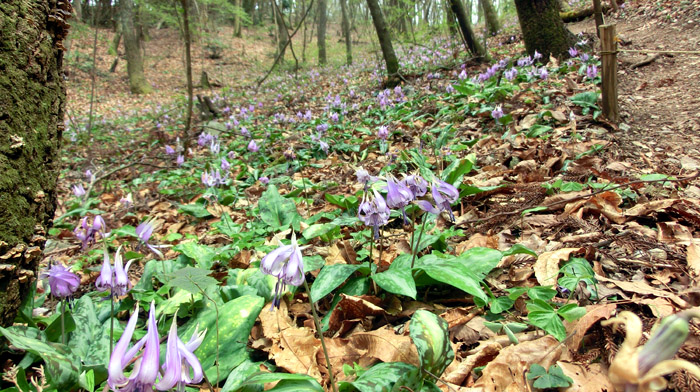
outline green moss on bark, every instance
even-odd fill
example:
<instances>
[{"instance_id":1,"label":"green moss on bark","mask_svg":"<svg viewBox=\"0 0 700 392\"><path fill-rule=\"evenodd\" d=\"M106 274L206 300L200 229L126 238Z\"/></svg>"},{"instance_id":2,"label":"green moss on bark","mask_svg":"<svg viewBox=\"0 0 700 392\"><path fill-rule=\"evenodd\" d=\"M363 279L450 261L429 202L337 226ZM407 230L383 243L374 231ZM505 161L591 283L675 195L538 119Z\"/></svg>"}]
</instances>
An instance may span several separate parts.
<instances>
[{"instance_id":1,"label":"green moss on bark","mask_svg":"<svg viewBox=\"0 0 700 392\"><path fill-rule=\"evenodd\" d=\"M522 32L527 52L532 55L536 50L544 55L546 60L551 55L560 58L568 54L568 48L574 45L576 41L575 37L565 26L559 14L559 10L557 0L515 0L515 3Z\"/></svg>"},{"instance_id":2,"label":"green moss on bark","mask_svg":"<svg viewBox=\"0 0 700 392\"><path fill-rule=\"evenodd\" d=\"M61 73L62 52L59 48L62 34L62 26L49 24L48 17L50 10L57 7L56 0L23 1L19 0L4 0L0 4L0 72L0 181L0 256L5 256L0 263L8 265L0 271L0 325L11 324L20 301L36 272L37 257L30 256L24 249L43 245L42 233L50 225L55 208L55 190L57 177L56 162L63 123L63 108L65 95Z\"/></svg>"}]
</instances>

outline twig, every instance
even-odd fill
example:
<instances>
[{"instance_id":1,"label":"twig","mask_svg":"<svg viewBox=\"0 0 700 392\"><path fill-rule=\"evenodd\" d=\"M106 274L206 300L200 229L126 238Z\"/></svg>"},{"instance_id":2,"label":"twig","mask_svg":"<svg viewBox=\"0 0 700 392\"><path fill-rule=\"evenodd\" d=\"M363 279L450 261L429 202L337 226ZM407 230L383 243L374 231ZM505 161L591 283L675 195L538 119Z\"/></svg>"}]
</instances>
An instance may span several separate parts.
<instances>
[{"instance_id":1,"label":"twig","mask_svg":"<svg viewBox=\"0 0 700 392\"><path fill-rule=\"evenodd\" d=\"M272 66L264 76L257 83L255 90L257 91L265 80L267 79L281 59L281 56L287 46L289 46L293 38L300 28L311 9L313 5L314 0L311 0L310 4L303 16L298 25L292 33L291 35L288 35L288 40L284 47L277 56Z\"/></svg>"},{"instance_id":2,"label":"twig","mask_svg":"<svg viewBox=\"0 0 700 392\"><path fill-rule=\"evenodd\" d=\"M692 180L700 177L700 171L695 174L690 176L674 179L642 180L633 181L612 187L608 188L603 188L597 191L570 199L558 201L545 206L549 209L552 207L562 204L566 204L575 201L582 200L601 193L626 187L637 184L664 182L682 182ZM534 207L530 206L513 211L499 213L481 218L471 219L455 225L455 227L465 227L467 224L487 221L504 216L518 215L525 211Z\"/></svg>"},{"instance_id":3,"label":"twig","mask_svg":"<svg viewBox=\"0 0 700 392\"><path fill-rule=\"evenodd\" d=\"M654 55L650 55L645 59L630 66L630 69L634 69L642 67L650 64L660 57L661 57L661 54L656 54Z\"/></svg>"}]
</instances>

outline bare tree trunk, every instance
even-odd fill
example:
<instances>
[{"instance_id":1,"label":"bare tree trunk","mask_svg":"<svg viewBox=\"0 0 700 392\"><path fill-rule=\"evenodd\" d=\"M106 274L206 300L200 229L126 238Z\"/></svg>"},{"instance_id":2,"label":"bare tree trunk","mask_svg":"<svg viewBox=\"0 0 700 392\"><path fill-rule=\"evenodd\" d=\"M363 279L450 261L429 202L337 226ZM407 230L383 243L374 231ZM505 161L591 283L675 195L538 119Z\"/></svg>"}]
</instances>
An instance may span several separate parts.
<instances>
[{"instance_id":1,"label":"bare tree trunk","mask_svg":"<svg viewBox=\"0 0 700 392\"><path fill-rule=\"evenodd\" d=\"M463 4L460 0L449 0L450 2L451 8L456 17L464 40L468 51L470 51L474 56L481 57L488 57L488 55L483 47L476 39L472 29Z\"/></svg>"},{"instance_id":2,"label":"bare tree trunk","mask_svg":"<svg viewBox=\"0 0 700 392\"><path fill-rule=\"evenodd\" d=\"M347 0L338 0L340 1L342 21L342 27L346 42L346 61L347 65L352 65L352 38L348 16L347 4Z\"/></svg>"},{"instance_id":3,"label":"bare tree trunk","mask_svg":"<svg viewBox=\"0 0 700 392\"><path fill-rule=\"evenodd\" d=\"M241 18L239 13L243 11L241 7L242 7L242 1L240 0L235 0L236 11L236 15L234 17L234 37L239 37L239 39L242 35L242 26Z\"/></svg>"},{"instance_id":4,"label":"bare tree trunk","mask_svg":"<svg viewBox=\"0 0 700 392\"><path fill-rule=\"evenodd\" d=\"M486 22L487 30L490 35L496 35L500 29L500 24L497 13L492 4L492 0L479 0L480 5L484 12Z\"/></svg>"},{"instance_id":5,"label":"bare tree trunk","mask_svg":"<svg viewBox=\"0 0 700 392\"><path fill-rule=\"evenodd\" d=\"M327 14L327 0L318 0L318 11L319 15L318 24L317 38L318 54L318 61L319 65L325 65L327 61L326 48L326 36Z\"/></svg>"},{"instance_id":6,"label":"bare tree trunk","mask_svg":"<svg viewBox=\"0 0 700 392\"><path fill-rule=\"evenodd\" d=\"M549 58L550 54L556 57L560 57L568 55L568 50L576 41L575 36L565 27L559 12L556 0L515 0L515 4L527 52L532 55L536 51L542 54L546 60Z\"/></svg>"},{"instance_id":7,"label":"bare tree trunk","mask_svg":"<svg viewBox=\"0 0 700 392\"><path fill-rule=\"evenodd\" d=\"M18 16L22 17L21 30L3 29L6 34L0 42L0 63L4 66L0 77L0 135L0 172L2 176L0 183L0 320L0 326L6 327L12 325L21 303L38 277L37 269L46 238L46 233L51 224L56 206L56 186L59 160L58 156L64 124L65 90L62 72L63 40L68 32L66 25L49 21L50 10L54 7L66 12L71 12L70 2L56 4L47 0L3 0L0 9L0 26L17 26Z\"/></svg>"},{"instance_id":8,"label":"bare tree trunk","mask_svg":"<svg viewBox=\"0 0 700 392\"><path fill-rule=\"evenodd\" d=\"M134 20L133 4L133 0L120 0L121 15L120 16L122 27L122 31L127 61L127 70L131 92L137 94L145 94L149 93L153 90L145 77L143 59L140 48L139 38L136 31L133 20Z\"/></svg>"},{"instance_id":9,"label":"bare tree trunk","mask_svg":"<svg viewBox=\"0 0 700 392\"><path fill-rule=\"evenodd\" d=\"M288 35L285 22L284 17L280 8L278 7L273 7L273 11L276 10L275 14L275 18L277 26L278 46L278 51L277 53L280 57L280 61L284 61L284 56L286 51Z\"/></svg>"},{"instance_id":10,"label":"bare tree trunk","mask_svg":"<svg viewBox=\"0 0 700 392\"><path fill-rule=\"evenodd\" d=\"M76 20L81 21L82 21L82 5L81 0L73 0L72 3L73 11L73 16Z\"/></svg>"},{"instance_id":11,"label":"bare tree trunk","mask_svg":"<svg viewBox=\"0 0 700 392\"><path fill-rule=\"evenodd\" d=\"M192 63L191 56L191 41L189 21L189 7L188 0L181 0L181 5L183 8L183 33L185 44L185 53L187 90L188 96L185 128L184 132L185 148L185 152L187 150L192 119L193 99Z\"/></svg>"},{"instance_id":12,"label":"bare tree trunk","mask_svg":"<svg viewBox=\"0 0 700 392\"><path fill-rule=\"evenodd\" d=\"M388 77L386 85L391 87L397 85L400 81L398 73L399 69L399 63L393 48L390 35L384 17L383 13L378 3L378 0L367 0L368 7L372 17L373 23L375 27L382 52L385 61Z\"/></svg>"}]
</instances>

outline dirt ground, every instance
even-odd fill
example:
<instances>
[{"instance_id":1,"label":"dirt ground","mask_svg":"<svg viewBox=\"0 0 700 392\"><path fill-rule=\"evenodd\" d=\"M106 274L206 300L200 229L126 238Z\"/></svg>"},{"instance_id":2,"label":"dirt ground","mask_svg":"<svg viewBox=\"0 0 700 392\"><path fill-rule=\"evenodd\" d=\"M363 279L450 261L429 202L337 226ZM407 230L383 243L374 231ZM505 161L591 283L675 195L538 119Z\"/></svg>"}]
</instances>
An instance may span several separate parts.
<instances>
[{"instance_id":1,"label":"dirt ground","mask_svg":"<svg viewBox=\"0 0 700 392\"><path fill-rule=\"evenodd\" d=\"M618 57L619 71L619 98L622 121L619 132L615 133L618 160L630 161L649 172L657 172L676 175L692 172L700 168L700 79L700 0L686 1L640 1L623 8L619 13L606 16L606 23L615 23L617 27L620 53ZM569 26L571 31L595 34L595 25L592 19ZM632 52L644 49L659 51L694 51L697 53L675 54ZM651 56L656 57L649 65L634 67Z\"/></svg>"}]
</instances>

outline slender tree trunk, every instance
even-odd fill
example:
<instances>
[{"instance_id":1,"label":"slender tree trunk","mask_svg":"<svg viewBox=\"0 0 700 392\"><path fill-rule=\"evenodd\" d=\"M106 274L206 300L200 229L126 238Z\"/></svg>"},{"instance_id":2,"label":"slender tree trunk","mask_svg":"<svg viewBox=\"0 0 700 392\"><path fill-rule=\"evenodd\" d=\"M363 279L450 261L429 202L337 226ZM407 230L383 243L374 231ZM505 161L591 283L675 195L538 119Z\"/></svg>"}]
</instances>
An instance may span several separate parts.
<instances>
[{"instance_id":1,"label":"slender tree trunk","mask_svg":"<svg viewBox=\"0 0 700 392\"><path fill-rule=\"evenodd\" d=\"M340 2L341 9L342 25L343 33L345 37L346 45L346 61L347 65L352 65L352 38L348 16L347 4L347 0L339 0Z\"/></svg>"},{"instance_id":2,"label":"slender tree trunk","mask_svg":"<svg viewBox=\"0 0 700 392\"><path fill-rule=\"evenodd\" d=\"M398 60L394 51L389 32L384 17L383 13L378 3L378 0L367 0L367 4L372 17L373 23L375 27L382 52L385 61L388 77L386 84L391 87L397 85L400 81L398 74L399 68Z\"/></svg>"},{"instance_id":3,"label":"slender tree trunk","mask_svg":"<svg viewBox=\"0 0 700 392\"><path fill-rule=\"evenodd\" d=\"M188 0L181 0L181 5L183 8L183 33L185 44L185 57L187 89L188 96L186 118L184 134L185 146L185 151L187 151L187 146L189 139L189 132L191 127L193 103L193 88L192 71L191 48L191 39L189 21L189 7Z\"/></svg>"},{"instance_id":4,"label":"slender tree trunk","mask_svg":"<svg viewBox=\"0 0 700 392\"><path fill-rule=\"evenodd\" d=\"M527 52L532 55L536 51L542 54L546 60L549 58L550 54L556 57L562 57L568 54L568 49L575 44L576 40L575 36L565 27L558 10L557 0L515 0L515 4L524 40Z\"/></svg>"},{"instance_id":5,"label":"slender tree trunk","mask_svg":"<svg viewBox=\"0 0 700 392\"><path fill-rule=\"evenodd\" d=\"M242 25L241 18L239 12L243 11L241 7L241 0L235 0L236 11L236 15L234 17L234 28L233 26L234 33L234 37L241 37L242 32L241 23Z\"/></svg>"},{"instance_id":6,"label":"slender tree trunk","mask_svg":"<svg viewBox=\"0 0 700 392\"><path fill-rule=\"evenodd\" d=\"M500 29L500 24L497 13L492 4L492 0L479 0L480 5L484 12L486 22L487 30L490 35L496 35Z\"/></svg>"},{"instance_id":7,"label":"slender tree trunk","mask_svg":"<svg viewBox=\"0 0 700 392\"><path fill-rule=\"evenodd\" d=\"M456 24L454 20L454 15L450 11L451 4L451 0L442 2L443 6L443 11L445 23L447 24L450 35L455 36L458 34L458 30Z\"/></svg>"},{"instance_id":8,"label":"slender tree trunk","mask_svg":"<svg viewBox=\"0 0 700 392\"><path fill-rule=\"evenodd\" d=\"M140 48L139 39L134 24L133 0L120 0L121 15L120 16L122 27L122 31L127 61L127 70L131 92L137 94L146 94L151 92L152 90L145 77L143 59Z\"/></svg>"},{"instance_id":9,"label":"slender tree trunk","mask_svg":"<svg viewBox=\"0 0 700 392\"><path fill-rule=\"evenodd\" d=\"M82 21L82 5L81 0L74 0L72 1L73 13L73 17L78 21Z\"/></svg>"},{"instance_id":10,"label":"slender tree trunk","mask_svg":"<svg viewBox=\"0 0 700 392\"><path fill-rule=\"evenodd\" d=\"M318 24L317 38L318 54L318 61L319 65L325 65L327 61L326 48L326 36L327 14L327 0L318 0L318 11L319 15Z\"/></svg>"},{"instance_id":11,"label":"slender tree trunk","mask_svg":"<svg viewBox=\"0 0 700 392\"><path fill-rule=\"evenodd\" d=\"M276 18L278 42L278 52L277 52L280 57L280 61L284 61L284 56L286 51L287 43L287 39L288 35L284 18L279 7L272 7L279 12L275 12Z\"/></svg>"},{"instance_id":12,"label":"slender tree trunk","mask_svg":"<svg viewBox=\"0 0 700 392\"><path fill-rule=\"evenodd\" d=\"M0 172L2 176L0 183L0 292L0 326L6 327L12 325L22 300L28 295L31 286L38 277L37 269L56 206L56 185L60 161L58 156L64 124L65 88L62 71L63 49L62 41L68 32L66 26L49 21L50 10L55 6L66 12L71 12L70 3L57 4L46 0L2 0L0 7L0 27L20 26L20 31L4 27L3 32L7 33L0 42L0 62L4 70L0 73L0 136Z\"/></svg>"},{"instance_id":13,"label":"slender tree trunk","mask_svg":"<svg viewBox=\"0 0 700 392\"><path fill-rule=\"evenodd\" d=\"M456 17L464 40L468 51L470 51L474 56L481 57L488 57L488 55L483 47L476 39L472 29L463 4L460 0L449 0L452 11Z\"/></svg>"}]
</instances>

